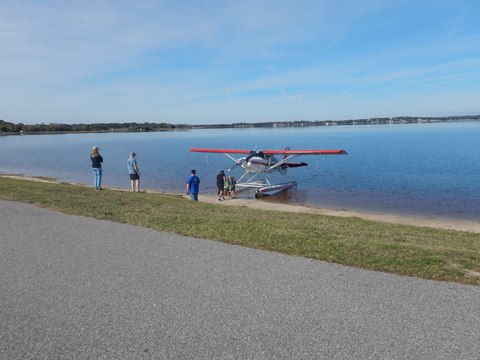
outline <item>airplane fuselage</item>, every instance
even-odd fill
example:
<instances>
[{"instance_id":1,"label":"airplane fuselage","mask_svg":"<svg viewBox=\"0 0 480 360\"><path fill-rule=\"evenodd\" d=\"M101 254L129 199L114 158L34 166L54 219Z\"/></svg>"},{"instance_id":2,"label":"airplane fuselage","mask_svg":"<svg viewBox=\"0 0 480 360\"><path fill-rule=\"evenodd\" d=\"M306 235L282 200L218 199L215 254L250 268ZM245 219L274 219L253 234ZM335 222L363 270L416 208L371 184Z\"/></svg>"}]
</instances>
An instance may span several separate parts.
<instances>
[{"instance_id":1,"label":"airplane fuselage","mask_svg":"<svg viewBox=\"0 0 480 360\"><path fill-rule=\"evenodd\" d=\"M265 158L263 157L253 156L246 159L241 165L244 170L249 173L258 173L278 171L282 173L286 171L286 168L281 166L270 170L269 169L278 162L273 156Z\"/></svg>"}]
</instances>

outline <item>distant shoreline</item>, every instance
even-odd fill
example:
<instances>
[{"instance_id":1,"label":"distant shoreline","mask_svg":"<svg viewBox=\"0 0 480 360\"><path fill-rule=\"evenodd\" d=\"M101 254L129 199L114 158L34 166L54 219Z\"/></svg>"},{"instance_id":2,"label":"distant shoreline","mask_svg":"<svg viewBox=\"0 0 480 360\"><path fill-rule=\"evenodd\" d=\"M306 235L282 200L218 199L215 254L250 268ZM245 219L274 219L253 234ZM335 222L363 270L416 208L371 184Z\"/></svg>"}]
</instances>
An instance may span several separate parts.
<instances>
[{"instance_id":1,"label":"distant shoreline","mask_svg":"<svg viewBox=\"0 0 480 360\"><path fill-rule=\"evenodd\" d=\"M110 133L151 132L174 131L186 131L200 129L221 129L270 128L292 128L301 127L344 126L381 125L393 125L414 124L435 123L480 121L480 115L466 115L464 116L434 117L408 116L356 119L346 120L285 121L271 122L262 122L248 123L244 122L227 124L207 124L199 125L179 124L157 123L105 123L83 124L67 124L57 123L28 125L22 124L16 124L0 120L0 135L26 135L49 134L92 133Z\"/></svg>"},{"instance_id":2,"label":"distant shoreline","mask_svg":"<svg viewBox=\"0 0 480 360\"><path fill-rule=\"evenodd\" d=\"M457 122L461 122L480 121L480 115L476 115L474 116L463 116L441 117L412 117L408 116L398 117L371 118L365 119L335 120L301 121L285 121L273 122L251 123L218 124L214 125L192 125L192 129L230 128L266 128L289 127L311 127L334 126L351 126L374 125L392 125L415 124L434 123Z\"/></svg>"}]
</instances>

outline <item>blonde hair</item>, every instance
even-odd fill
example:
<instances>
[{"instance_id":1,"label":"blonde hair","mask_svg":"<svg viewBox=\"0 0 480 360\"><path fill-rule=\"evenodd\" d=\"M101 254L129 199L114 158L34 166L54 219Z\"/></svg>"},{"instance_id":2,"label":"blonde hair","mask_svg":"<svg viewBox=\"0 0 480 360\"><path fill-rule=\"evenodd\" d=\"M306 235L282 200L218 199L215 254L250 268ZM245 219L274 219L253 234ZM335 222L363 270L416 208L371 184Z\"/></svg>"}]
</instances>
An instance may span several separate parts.
<instances>
[{"instance_id":1,"label":"blonde hair","mask_svg":"<svg viewBox=\"0 0 480 360\"><path fill-rule=\"evenodd\" d=\"M92 150L91 155L94 156L94 157L99 155L98 150L100 150L96 147L92 148Z\"/></svg>"}]
</instances>

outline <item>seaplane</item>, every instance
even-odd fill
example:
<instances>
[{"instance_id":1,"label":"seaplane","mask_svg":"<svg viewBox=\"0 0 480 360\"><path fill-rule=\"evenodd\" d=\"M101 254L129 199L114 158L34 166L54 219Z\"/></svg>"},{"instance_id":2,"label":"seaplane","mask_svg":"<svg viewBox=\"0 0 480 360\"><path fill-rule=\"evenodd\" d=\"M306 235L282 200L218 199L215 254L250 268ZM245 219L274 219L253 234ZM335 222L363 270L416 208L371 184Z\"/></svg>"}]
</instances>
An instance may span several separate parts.
<instances>
[{"instance_id":1,"label":"seaplane","mask_svg":"<svg viewBox=\"0 0 480 360\"><path fill-rule=\"evenodd\" d=\"M255 198L266 195L274 195L297 185L297 181L291 181L283 183L271 184L267 175L275 172L285 176L288 169L306 166L309 164L302 162L291 162L295 157L306 155L347 155L346 150L292 150L288 147L282 150L252 150L230 149L198 148L190 148L191 152L224 154L235 163L228 171L232 171L235 167L241 167L245 172L237 181L236 186L240 188L255 188ZM247 155L239 158L233 157L232 155L241 154Z\"/></svg>"}]
</instances>

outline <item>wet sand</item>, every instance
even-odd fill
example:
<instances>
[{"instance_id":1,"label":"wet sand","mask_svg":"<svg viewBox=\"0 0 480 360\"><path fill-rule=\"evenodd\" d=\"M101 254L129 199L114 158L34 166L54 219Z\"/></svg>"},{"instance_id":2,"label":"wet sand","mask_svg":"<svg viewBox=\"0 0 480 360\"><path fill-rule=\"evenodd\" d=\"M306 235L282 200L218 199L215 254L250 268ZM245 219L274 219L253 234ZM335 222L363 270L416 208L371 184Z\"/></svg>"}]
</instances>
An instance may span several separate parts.
<instances>
[{"instance_id":1,"label":"wet sand","mask_svg":"<svg viewBox=\"0 0 480 360\"><path fill-rule=\"evenodd\" d=\"M397 215L385 213L377 213L361 211L351 211L343 209L325 209L306 206L267 202L253 199L237 198L231 199L227 197L225 201L218 201L216 196L199 194L199 201L224 206L243 206L258 209L287 212L317 214L322 215L346 217L355 217L363 219L388 223L408 225L462 231L480 233L480 221L475 221L452 219L442 219L423 217ZM55 182L55 179L36 177L29 177L21 175L10 175L0 174L0 176L14 178L36 181ZM170 194L172 193L160 192L147 189L146 193L157 193ZM126 191L129 189L111 189ZM86 186L81 184L72 184L79 186ZM189 197L184 195L185 199Z\"/></svg>"}]
</instances>

